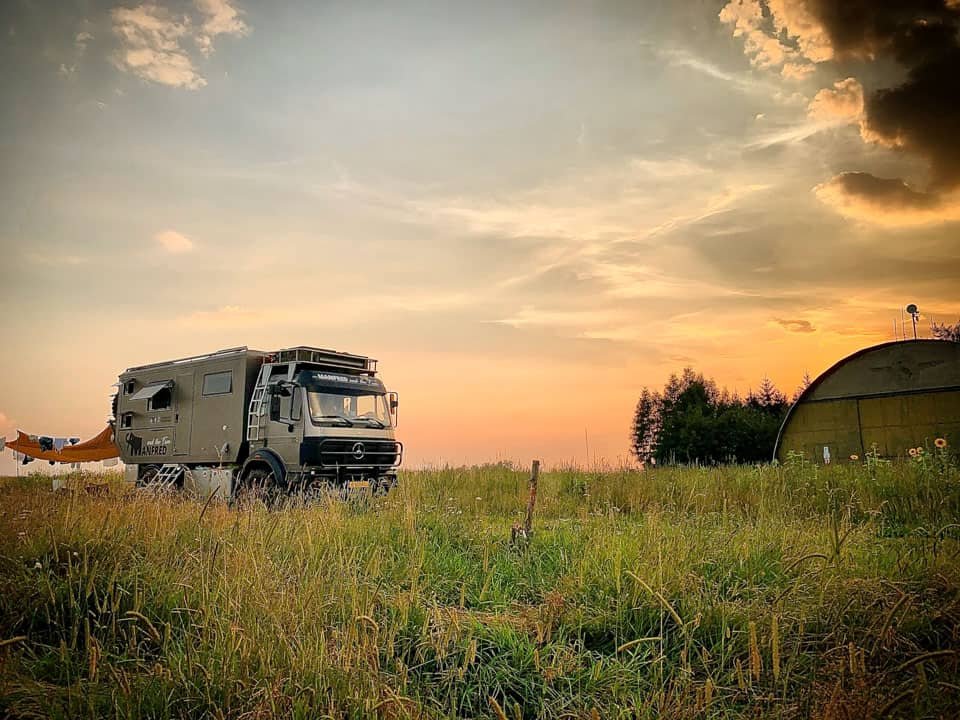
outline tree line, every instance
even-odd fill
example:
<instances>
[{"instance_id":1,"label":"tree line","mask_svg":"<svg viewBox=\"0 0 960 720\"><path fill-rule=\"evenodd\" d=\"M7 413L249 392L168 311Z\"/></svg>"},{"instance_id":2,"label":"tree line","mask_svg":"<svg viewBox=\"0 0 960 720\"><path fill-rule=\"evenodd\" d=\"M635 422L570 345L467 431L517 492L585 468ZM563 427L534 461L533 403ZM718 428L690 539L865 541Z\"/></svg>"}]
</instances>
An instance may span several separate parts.
<instances>
[{"instance_id":1,"label":"tree line","mask_svg":"<svg viewBox=\"0 0 960 720\"><path fill-rule=\"evenodd\" d=\"M661 392L644 387L636 404L631 436L632 453L643 464L697 463L702 464L764 462L771 460L779 429L791 403L769 378L764 377L756 390L743 397L718 387L715 381L688 367L679 374L672 374ZM806 374L794 396L794 400L812 382Z\"/></svg>"}]
</instances>

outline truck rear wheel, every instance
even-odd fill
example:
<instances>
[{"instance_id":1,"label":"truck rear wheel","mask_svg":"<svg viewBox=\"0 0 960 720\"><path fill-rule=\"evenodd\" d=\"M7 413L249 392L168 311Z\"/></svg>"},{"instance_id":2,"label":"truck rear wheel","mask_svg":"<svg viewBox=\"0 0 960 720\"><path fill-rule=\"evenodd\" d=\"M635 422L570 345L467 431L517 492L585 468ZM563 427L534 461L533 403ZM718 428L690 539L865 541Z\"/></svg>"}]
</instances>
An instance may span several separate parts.
<instances>
[{"instance_id":1,"label":"truck rear wheel","mask_svg":"<svg viewBox=\"0 0 960 720\"><path fill-rule=\"evenodd\" d=\"M148 464L140 466L136 485L139 487L149 487L155 480L160 470L161 465L155 464Z\"/></svg>"}]
</instances>

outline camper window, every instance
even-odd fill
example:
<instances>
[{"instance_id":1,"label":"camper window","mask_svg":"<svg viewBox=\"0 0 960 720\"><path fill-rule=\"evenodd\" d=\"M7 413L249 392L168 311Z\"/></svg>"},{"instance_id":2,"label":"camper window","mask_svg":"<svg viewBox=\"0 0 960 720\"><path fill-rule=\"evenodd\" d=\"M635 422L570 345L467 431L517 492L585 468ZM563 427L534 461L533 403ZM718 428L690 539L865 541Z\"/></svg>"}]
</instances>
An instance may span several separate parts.
<instances>
[{"instance_id":1,"label":"camper window","mask_svg":"<svg viewBox=\"0 0 960 720\"><path fill-rule=\"evenodd\" d=\"M228 394L232 392L232 371L220 372L205 374L203 379L202 396Z\"/></svg>"},{"instance_id":2,"label":"camper window","mask_svg":"<svg viewBox=\"0 0 960 720\"><path fill-rule=\"evenodd\" d=\"M170 387L164 387L154 394L147 402L149 411L167 410L171 408L172 402L172 392Z\"/></svg>"}]
</instances>

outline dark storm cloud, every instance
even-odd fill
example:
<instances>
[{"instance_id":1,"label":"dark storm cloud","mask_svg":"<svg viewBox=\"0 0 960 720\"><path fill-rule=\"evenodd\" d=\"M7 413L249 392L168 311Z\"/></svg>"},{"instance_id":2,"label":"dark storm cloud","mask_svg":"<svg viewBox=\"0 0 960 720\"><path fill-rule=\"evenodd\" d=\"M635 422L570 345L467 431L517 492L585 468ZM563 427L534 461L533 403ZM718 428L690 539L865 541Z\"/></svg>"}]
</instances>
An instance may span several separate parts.
<instances>
[{"instance_id":1,"label":"dark storm cloud","mask_svg":"<svg viewBox=\"0 0 960 720\"><path fill-rule=\"evenodd\" d=\"M850 196L873 197L880 195L904 208L928 209L938 193L960 186L960 17L960 3L953 0L846 0L807 0L807 7L821 22L829 37L837 58L851 57L870 62L892 59L908 70L905 80L896 86L877 89L865 98L863 133L866 139L916 154L929 163L931 173L929 189L932 196L925 197L896 180L881 180L862 173L849 173L836 179Z\"/></svg>"},{"instance_id":2,"label":"dark storm cloud","mask_svg":"<svg viewBox=\"0 0 960 720\"><path fill-rule=\"evenodd\" d=\"M882 203L888 207L894 207L902 209L934 209L938 204L937 198L927 193L918 192L899 179L879 178L871 174L863 172L845 172L836 176L830 183L838 190L846 194L867 198L878 204Z\"/></svg>"}]
</instances>

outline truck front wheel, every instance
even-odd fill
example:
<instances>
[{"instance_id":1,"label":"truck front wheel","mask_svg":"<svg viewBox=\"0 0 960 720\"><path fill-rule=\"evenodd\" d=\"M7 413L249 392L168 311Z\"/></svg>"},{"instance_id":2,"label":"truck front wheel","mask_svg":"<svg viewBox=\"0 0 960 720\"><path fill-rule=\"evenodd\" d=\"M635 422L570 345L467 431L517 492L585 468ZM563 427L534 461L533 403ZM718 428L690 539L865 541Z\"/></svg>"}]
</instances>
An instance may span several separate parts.
<instances>
[{"instance_id":1,"label":"truck front wheel","mask_svg":"<svg viewBox=\"0 0 960 720\"><path fill-rule=\"evenodd\" d=\"M248 507L259 502L270 508L275 507L279 502L283 493L272 470L267 467L256 465L245 472L235 494L235 502L242 507Z\"/></svg>"}]
</instances>

